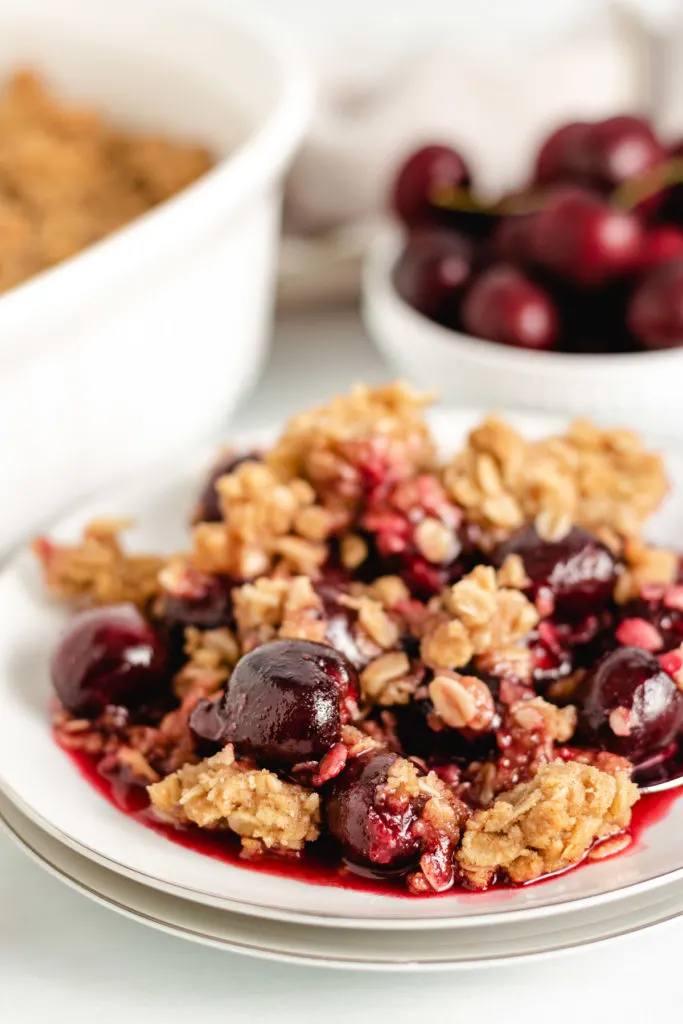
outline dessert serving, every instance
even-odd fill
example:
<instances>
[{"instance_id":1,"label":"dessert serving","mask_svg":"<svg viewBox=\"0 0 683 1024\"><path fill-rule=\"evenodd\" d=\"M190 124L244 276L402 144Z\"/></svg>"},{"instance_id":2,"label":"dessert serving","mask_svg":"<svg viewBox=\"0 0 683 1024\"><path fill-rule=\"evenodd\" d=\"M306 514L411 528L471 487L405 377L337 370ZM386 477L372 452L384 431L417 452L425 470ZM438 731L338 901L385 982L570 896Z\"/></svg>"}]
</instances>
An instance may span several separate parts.
<instances>
[{"instance_id":1,"label":"dessert serving","mask_svg":"<svg viewBox=\"0 0 683 1024\"><path fill-rule=\"evenodd\" d=\"M223 453L197 501L188 551L170 556L128 554L120 543L124 520L92 521L77 546L41 538L34 544L50 591L74 605L75 615L52 656L54 737L93 782L124 810L178 842L261 869L318 881L417 895L529 882L624 851L632 841L632 813L641 785L680 773L679 741L683 723L683 593L677 552L645 543L641 528L668 492L663 462L630 433L576 422L562 435L529 441L496 416L475 427L461 451L439 454L423 412L428 399L399 384L353 392L293 418L269 450Z\"/></svg>"},{"instance_id":2,"label":"dessert serving","mask_svg":"<svg viewBox=\"0 0 683 1024\"><path fill-rule=\"evenodd\" d=\"M39 76L30 70L14 74L0 96L0 230L3 238L0 254L0 293L60 262L106 236L183 189L211 168L213 161L209 152L203 147L148 134L135 134L111 125L89 107L64 102L53 95Z\"/></svg>"}]
</instances>

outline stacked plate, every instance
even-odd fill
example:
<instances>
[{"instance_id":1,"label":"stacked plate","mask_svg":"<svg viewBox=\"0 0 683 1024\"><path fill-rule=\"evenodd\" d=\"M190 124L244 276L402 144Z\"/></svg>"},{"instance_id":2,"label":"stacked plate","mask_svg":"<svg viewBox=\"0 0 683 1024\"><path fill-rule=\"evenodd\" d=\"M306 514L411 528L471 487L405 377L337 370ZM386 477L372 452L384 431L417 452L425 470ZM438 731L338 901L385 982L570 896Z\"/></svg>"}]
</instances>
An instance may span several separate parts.
<instances>
[{"instance_id":1,"label":"stacked plate","mask_svg":"<svg viewBox=\"0 0 683 1024\"><path fill-rule=\"evenodd\" d=\"M375 969L474 967L518 958L548 956L573 947L631 933L683 914L683 799L673 802L625 854L529 887L478 894L453 893L430 899L386 896L331 886L320 886L227 864L172 843L117 811L85 780L52 740L49 719L49 654L63 620L63 612L45 600L38 571L30 554L22 551L11 559L0 574L0 818L9 832L40 864L83 893L138 921L192 940L253 955L315 965ZM142 549L173 550L184 545L187 515L200 477L200 459L120 487L81 508L52 531L58 538L73 539L88 520L101 515L132 515L140 524L131 540ZM676 539L676 525L683 514L683 454L667 455L674 495L653 524L653 538L670 543ZM434 417L435 433L444 447L457 446L477 416L469 413L440 413ZM546 417L510 416L529 436L557 431L563 424ZM248 449L268 441L263 436L240 439Z\"/></svg>"}]
</instances>

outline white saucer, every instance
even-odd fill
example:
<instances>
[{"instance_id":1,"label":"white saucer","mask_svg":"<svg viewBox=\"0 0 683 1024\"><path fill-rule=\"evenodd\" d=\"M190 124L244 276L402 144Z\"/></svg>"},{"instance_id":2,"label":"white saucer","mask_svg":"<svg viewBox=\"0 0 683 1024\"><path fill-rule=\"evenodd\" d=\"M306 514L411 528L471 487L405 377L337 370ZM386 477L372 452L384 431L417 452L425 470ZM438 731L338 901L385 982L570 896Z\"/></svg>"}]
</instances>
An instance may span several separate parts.
<instances>
[{"instance_id":1,"label":"white saucer","mask_svg":"<svg viewBox=\"0 0 683 1024\"><path fill-rule=\"evenodd\" d=\"M46 600L33 557L22 551L0 573L0 707L0 788L24 814L60 841L100 865L150 887L207 905L276 920L354 929L473 929L485 923L495 930L514 921L529 921L628 899L683 877L683 799L673 804L667 817L649 828L643 841L620 857L589 865L536 886L478 894L451 893L435 899L400 898L328 886L318 886L223 863L174 844L121 814L91 787L52 740L48 712L49 695L48 658L66 614ZM88 519L101 514L133 514L141 524L132 536L136 546L154 550L173 550L185 543L185 520L198 484L199 459L114 489L71 515L55 532L63 538L73 538ZM675 493L653 524L652 536L675 543L683 513L683 456L674 453L668 461ZM478 416L462 412L439 412L434 418L434 429L444 448L458 444ZM562 429L563 421L537 416L510 416L528 434L542 435ZM238 439L248 448L256 443L253 437Z\"/></svg>"},{"instance_id":2,"label":"white saucer","mask_svg":"<svg viewBox=\"0 0 683 1024\"><path fill-rule=\"evenodd\" d=\"M35 862L74 889L117 912L149 926L198 943L261 958L314 966L369 970L433 970L481 967L550 958L575 948L601 943L673 921L683 912L683 886L670 885L653 896L639 896L630 901L628 910L614 912L607 908L576 911L553 926L550 922L518 923L491 928L483 926L466 930L404 931L377 933L346 928L338 929L266 921L204 906L153 890L99 866L48 835L26 818L4 797L0 796L0 825Z\"/></svg>"}]
</instances>

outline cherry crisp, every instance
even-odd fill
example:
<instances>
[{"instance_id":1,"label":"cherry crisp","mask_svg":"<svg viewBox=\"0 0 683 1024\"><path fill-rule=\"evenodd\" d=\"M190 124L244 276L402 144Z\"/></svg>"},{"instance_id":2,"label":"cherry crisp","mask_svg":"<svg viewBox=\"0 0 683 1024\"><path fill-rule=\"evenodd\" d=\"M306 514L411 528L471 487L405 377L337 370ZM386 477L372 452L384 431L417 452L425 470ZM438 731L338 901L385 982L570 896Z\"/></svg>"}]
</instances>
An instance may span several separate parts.
<instances>
[{"instance_id":1,"label":"cherry crisp","mask_svg":"<svg viewBox=\"0 0 683 1024\"><path fill-rule=\"evenodd\" d=\"M640 530L668 492L663 464L632 433L576 421L564 435L530 441L493 416L472 431L461 451L441 458L423 414L429 399L399 383L375 389L358 386L350 394L294 417L269 451L222 453L196 504L188 550L170 557L127 553L120 540L126 520L93 521L74 547L39 538L34 544L49 590L75 607L74 617L52 656L56 738L63 747L87 757L101 775L147 794L151 813L174 829L202 829L241 843L243 858L288 864L330 849L340 872L393 880L417 896L459 887L484 890L497 882L523 884L627 847L638 781L678 763L683 720L683 588L678 554L645 543Z\"/></svg>"}]
</instances>

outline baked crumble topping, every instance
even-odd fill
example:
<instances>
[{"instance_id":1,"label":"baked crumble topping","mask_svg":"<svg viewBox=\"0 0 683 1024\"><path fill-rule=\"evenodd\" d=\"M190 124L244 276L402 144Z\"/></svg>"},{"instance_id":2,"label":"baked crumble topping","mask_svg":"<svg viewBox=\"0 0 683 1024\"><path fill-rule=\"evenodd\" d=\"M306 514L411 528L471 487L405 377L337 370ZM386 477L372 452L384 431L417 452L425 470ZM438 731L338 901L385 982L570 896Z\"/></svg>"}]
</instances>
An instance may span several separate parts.
<instances>
[{"instance_id":1,"label":"baked crumble topping","mask_svg":"<svg viewBox=\"0 0 683 1024\"><path fill-rule=\"evenodd\" d=\"M489 808L475 812L467 823L457 858L460 868L469 884L476 888L484 888L491 884L496 873L503 872L514 883L524 883L558 871L579 862L597 839L606 838L624 830L629 825L631 808L638 798L638 789L624 771L611 775L594 767L573 762L554 762L540 766L532 779L499 796Z\"/></svg>"},{"instance_id":2,"label":"baked crumble topping","mask_svg":"<svg viewBox=\"0 0 683 1024\"><path fill-rule=\"evenodd\" d=\"M228 746L223 751L195 765L186 765L164 779L151 785L148 790L152 805L158 813L181 822L190 822L204 828L226 828L245 838L259 841L270 849L300 851L306 843L319 838L320 798L318 794L281 779L271 772L235 761L232 747Z\"/></svg>"},{"instance_id":3,"label":"baked crumble topping","mask_svg":"<svg viewBox=\"0 0 683 1024\"><path fill-rule=\"evenodd\" d=\"M121 545L122 519L91 523L79 544L34 543L50 591L83 609L53 660L53 677L60 702L54 727L61 745L87 753L105 774L148 789L152 808L172 822L238 834L246 857L315 850L319 835L337 843L349 869L400 877L414 895L446 890L457 880L478 889L506 879L516 885L614 852L628 844L631 808L639 793L629 776L644 763L665 767L683 729L683 588L678 554L646 543L639 529L667 492L663 463L631 434L577 422L561 437L529 441L493 416L471 432L464 449L441 463L423 413L426 399L401 384L364 388L293 418L270 452L221 455L195 508L188 550L168 556L128 554ZM92 638L106 635L109 660L101 664ZM62 645L79 650L79 678Z\"/></svg>"},{"instance_id":4,"label":"baked crumble topping","mask_svg":"<svg viewBox=\"0 0 683 1024\"><path fill-rule=\"evenodd\" d=\"M12 75L0 97L0 229L3 241L0 257L0 292L5 291L44 269L57 264L130 222L157 204L172 197L210 169L214 160L204 147L185 144L160 137L128 134L109 124L97 113L87 107L57 99L35 71L25 70Z\"/></svg>"}]
</instances>

